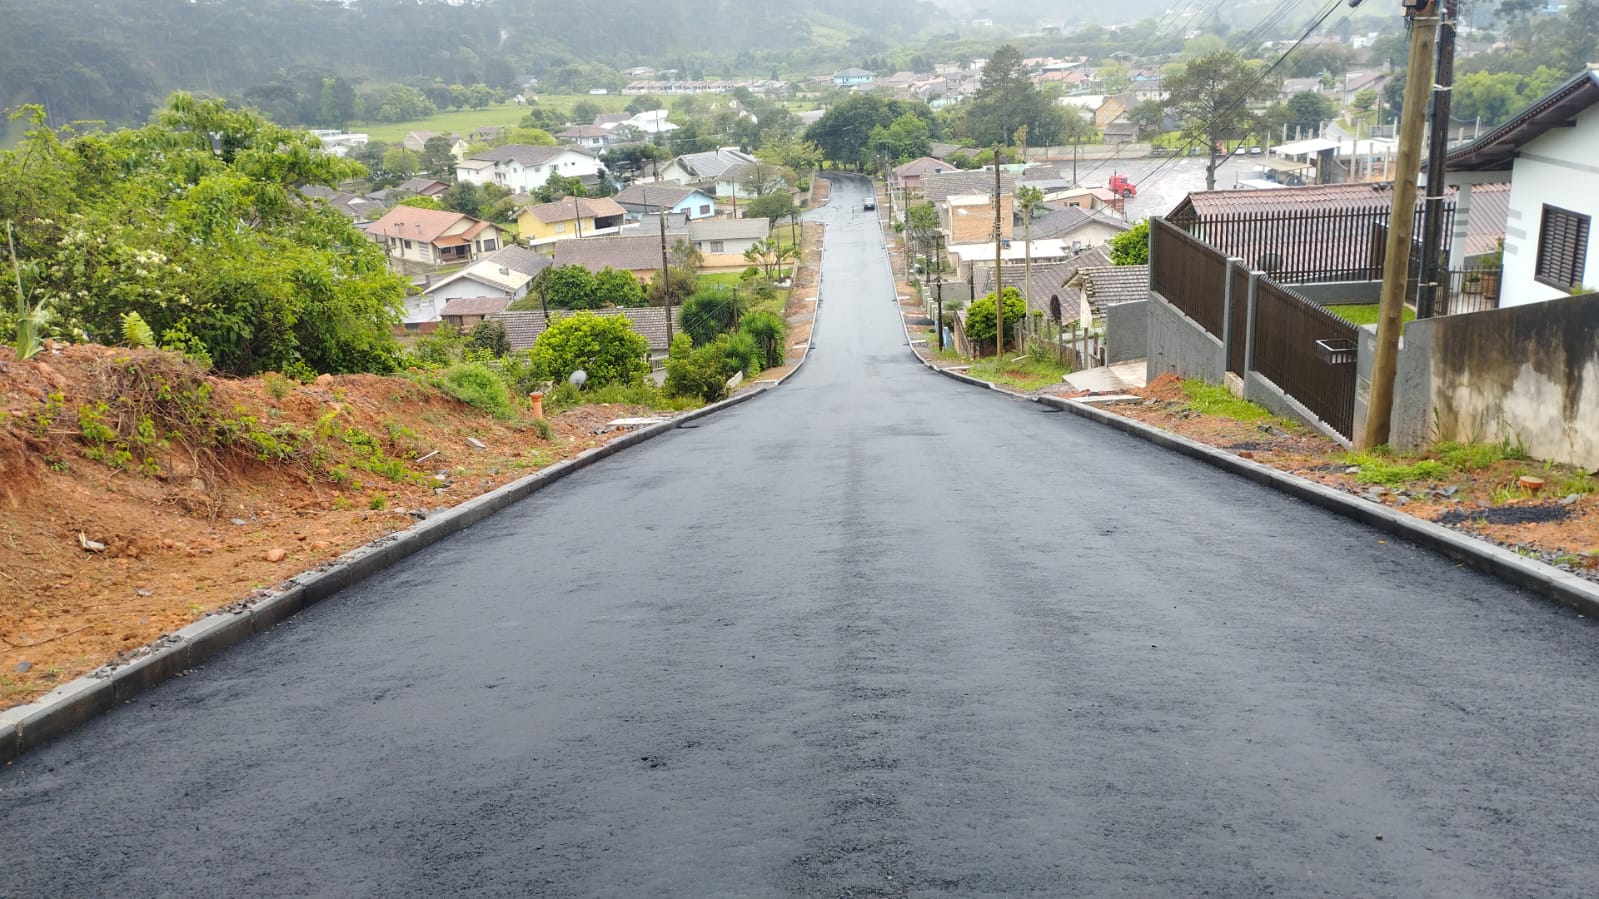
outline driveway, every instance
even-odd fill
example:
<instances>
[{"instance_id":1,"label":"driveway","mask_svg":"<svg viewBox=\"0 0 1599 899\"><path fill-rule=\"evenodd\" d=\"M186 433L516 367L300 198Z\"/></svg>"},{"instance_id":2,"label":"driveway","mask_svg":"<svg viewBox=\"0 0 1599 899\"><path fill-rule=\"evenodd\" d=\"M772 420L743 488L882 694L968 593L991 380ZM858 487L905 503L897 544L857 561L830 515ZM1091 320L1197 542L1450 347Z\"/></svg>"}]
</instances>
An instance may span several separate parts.
<instances>
[{"instance_id":1,"label":"driveway","mask_svg":"<svg viewBox=\"0 0 1599 899\"><path fill-rule=\"evenodd\" d=\"M932 376L905 349L879 233L861 206L866 184L843 182L814 217L829 225L816 349L806 368L771 394L602 461L0 771L1 892L9 896L279 895L404 896L1592 896L1599 887L1599 778L1586 762L1598 736L1599 635L1589 621L1348 521L1078 418Z\"/></svg>"}]
</instances>

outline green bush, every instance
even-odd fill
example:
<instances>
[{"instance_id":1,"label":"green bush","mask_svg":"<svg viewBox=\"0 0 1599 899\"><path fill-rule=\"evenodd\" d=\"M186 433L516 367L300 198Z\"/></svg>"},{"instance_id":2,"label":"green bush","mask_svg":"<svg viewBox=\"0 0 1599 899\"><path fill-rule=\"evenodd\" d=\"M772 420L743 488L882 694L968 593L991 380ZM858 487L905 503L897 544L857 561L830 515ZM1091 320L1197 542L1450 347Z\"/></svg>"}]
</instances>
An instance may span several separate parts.
<instances>
[{"instance_id":1,"label":"green bush","mask_svg":"<svg viewBox=\"0 0 1599 899\"><path fill-rule=\"evenodd\" d=\"M727 394L726 381L739 368L735 365L730 368L726 335L698 347L694 346L692 338L688 334L680 333L674 337L665 367L667 374L664 387L669 395L694 397L709 403L723 398Z\"/></svg>"},{"instance_id":2,"label":"green bush","mask_svg":"<svg viewBox=\"0 0 1599 899\"><path fill-rule=\"evenodd\" d=\"M576 370L585 370L590 386L601 387L612 384L630 384L641 380L649 371L647 339L633 330L629 320L621 316L597 316L591 313L579 312L568 317L557 319L539 337L531 353L531 361L554 381L563 382Z\"/></svg>"},{"instance_id":3,"label":"green bush","mask_svg":"<svg viewBox=\"0 0 1599 899\"><path fill-rule=\"evenodd\" d=\"M1113 265L1136 265L1147 264L1149 259L1149 224L1147 219L1109 240L1110 255Z\"/></svg>"},{"instance_id":4,"label":"green bush","mask_svg":"<svg viewBox=\"0 0 1599 899\"><path fill-rule=\"evenodd\" d=\"M974 342L981 342L994 339L996 335L994 295L991 293L971 304L968 310L965 328L968 338ZM1003 288L1007 344L1014 345L1017 325L1025 315L1025 304L1018 290L1012 286Z\"/></svg>"},{"instance_id":5,"label":"green bush","mask_svg":"<svg viewBox=\"0 0 1599 899\"><path fill-rule=\"evenodd\" d=\"M450 365L460 360L465 348L465 340L455 326L442 324L433 331L418 338L411 349L409 361L420 367L441 367Z\"/></svg>"},{"instance_id":6,"label":"green bush","mask_svg":"<svg viewBox=\"0 0 1599 899\"><path fill-rule=\"evenodd\" d=\"M735 295L720 289L710 288L694 293L682 306L678 319L682 331L690 335L695 345L701 345L711 342L719 335L731 330L736 316Z\"/></svg>"},{"instance_id":7,"label":"green bush","mask_svg":"<svg viewBox=\"0 0 1599 899\"><path fill-rule=\"evenodd\" d=\"M502 379L517 396L523 396L542 389L551 379L548 372L533 358L531 350L507 354L495 362L495 368Z\"/></svg>"},{"instance_id":8,"label":"green bush","mask_svg":"<svg viewBox=\"0 0 1599 899\"><path fill-rule=\"evenodd\" d=\"M764 352L755 338L750 334L742 330L725 336L727 342L726 357L733 370L729 372L729 376L736 371L743 371L747 377L752 377L763 368Z\"/></svg>"},{"instance_id":9,"label":"green bush","mask_svg":"<svg viewBox=\"0 0 1599 899\"><path fill-rule=\"evenodd\" d=\"M466 341L466 348L484 353L497 358L507 355L511 351L510 342L504 324L497 320L482 320L474 326Z\"/></svg>"},{"instance_id":10,"label":"green bush","mask_svg":"<svg viewBox=\"0 0 1599 899\"><path fill-rule=\"evenodd\" d=\"M754 339L761 352L761 367L766 368L775 367L783 364L786 358L786 323L783 318L775 313L763 310L751 313L741 321L740 330Z\"/></svg>"},{"instance_id":11,"label":"green bush","mask_svg":"<svg viewBox=\"0 0 1599 899\"><path fill-rule=\"evenodd\" d=\"M496 418L509 419L515 415L515 406L506 383L492 369L481 363L469 362L454 365L442 372L435 381L438 386L458 399Z\"/></svg>"}]
</instances>

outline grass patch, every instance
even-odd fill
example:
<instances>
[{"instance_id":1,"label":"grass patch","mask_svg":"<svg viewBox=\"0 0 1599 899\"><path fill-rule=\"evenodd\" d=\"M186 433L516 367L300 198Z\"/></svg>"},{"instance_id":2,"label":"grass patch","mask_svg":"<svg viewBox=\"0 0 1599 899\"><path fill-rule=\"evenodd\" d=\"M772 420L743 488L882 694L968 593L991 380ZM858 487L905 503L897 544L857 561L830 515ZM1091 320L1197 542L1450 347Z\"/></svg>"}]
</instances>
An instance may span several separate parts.
<instances>
[{"instance_id":1,"label":"grass patch","mask_svg":"<svg viewBox=\"0 0 1599 899\"><path fill-rule=\"evenodd\" d=\"M697 408L705 405L698 397L685 397L669 395L652 383L646 382L632 385L609 385L604 387L584 389L580 391L568 383L561 384L548 393L543 401L546 409L551 415L582 405L607 404L636 405L659 411L680 411Z\"/></svg>"},{"instance_id":2,"label":"grass patch","mask_svg":"<svg viewBox=\"0 0 1599 899\"><path fill-rule=\"evenodd\" d=\"M1053 360L1039 359L1031 356L1017 361L1005 360L997 362L991 358L973 363L967 373L971 376L1023 391L1032 391L1061 382L1064 375L1072 370Z\"/></svg>"},{"instance_id":3,"label":"grass patch","mask_svg":"<svg viewBox=\"0 0 1599 899\"><path fill-rule=\"evenodd\" d=\"M1446 478L1454 472L1450 465L1435 459L1420 459L1409 463L1397 460L1386 452L1364 451L1345 454L1343 462L1360 469L1355 476L1357 483L1393 486L1426 480L1435 481Z\"/></svg>"},{"instance_id":4,"label":"grass patch","mask_svg":"<svg viewBox=\"0 0 1599 899\"><path fill-rule=\"evenodd\" d=\"M367 133L372 140L391 143L399 141L410 131L423 130L464 135L475 129L486 127L512 127L517 125L534 106L504 103L481 108L444 111L423 119L396 123L353 123L348 126L349 131ZM633 98L620 95L550 95L538 95L536 108L557 109L567 113L578 101L587 101L607 112L620 112Z\"/></svg>"},{"instance_id":5,"label":"grass patch","mask_svg":"<svg viewBox=\"0 0 1599 899\"><path fill-rule=\"evenodd\" d=\"M1235 396L1223 386L1208 384L1195 379L1183 382L1183 390L1187 400L1187 409L1195 413L1219 416L1246 423L1260 421L1273 420L1277 417L1262 407Z\"/></svg>"},{"instance_id":6,"label":"grass patch","mask_svg":"<svg viewBox=\"0 0 1599 899\"><path fill-rule=\"evenodd\" d=\"M1380 304L1354 304L1352 305L1332 305L1323 307L1336 315L1358 326L1378 324ZM1406 305L1402 310L1402 319L1405 324L1415 320L1415 311Z\"/></svg>"},{"instance_id":7,"label":"grass patch","mask_svg":"<svg viewBox=\"0 0 1599 899\"><path fill-rule=\"evenodd\" d=\"M1507 439L1497 444L1465 443L1450 441L1441 442L1433 447L1433 452L1440 461L1454 468L1465 471L1474 471L1486 468L1498 462L1506 460L1525 460L1529 457L1524 447Z\"/></svg>"}]
</instances>

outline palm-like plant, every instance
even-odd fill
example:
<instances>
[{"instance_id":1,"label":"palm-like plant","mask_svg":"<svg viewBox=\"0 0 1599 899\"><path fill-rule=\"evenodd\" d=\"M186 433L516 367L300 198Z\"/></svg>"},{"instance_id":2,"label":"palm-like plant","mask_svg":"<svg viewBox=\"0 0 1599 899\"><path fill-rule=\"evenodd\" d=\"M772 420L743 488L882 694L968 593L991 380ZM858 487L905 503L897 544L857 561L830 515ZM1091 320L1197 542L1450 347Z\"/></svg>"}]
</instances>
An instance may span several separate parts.
<instances>
[{"instance_id":1,"label":"palm-like plant","mask_svg":"<svg viewBox=\"0 0 1599 899\"><path fill-rule=\"evenodd\" d=\"M25 360L37 354L42 347L42 332L49 313L42 301L35 307L28 303L23 284L22 267L16 253L12 222L6 222L8 248L15 278L16 300L16 333L14 348L18 360Z\"/></svg>"}]
</instances>

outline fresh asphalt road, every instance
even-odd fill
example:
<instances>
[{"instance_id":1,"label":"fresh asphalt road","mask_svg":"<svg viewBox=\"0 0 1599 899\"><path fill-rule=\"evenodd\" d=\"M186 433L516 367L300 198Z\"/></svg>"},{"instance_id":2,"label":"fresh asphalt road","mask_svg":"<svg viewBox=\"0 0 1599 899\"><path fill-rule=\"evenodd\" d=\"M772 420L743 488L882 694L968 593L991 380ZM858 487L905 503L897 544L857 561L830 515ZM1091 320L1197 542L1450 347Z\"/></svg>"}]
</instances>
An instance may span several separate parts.
<instances>
[{"instance_id":1,"label":"fresh asphalt road","mask_svg":"<svg viewBox=\"0 0 1599 899\"><path fill-rule=\"evenodd\" d=\"M1078 418L957 384L923 370L905 349L875 221L860 210L861 185L844 183L815 217L829 224L818 347L805 369L773 393L608 459L389 570L0 771L0 893L9 896L473 895L606 897L919 896L1592 896L1599 891L1599 782L1590 761L1599 733L1599 634L1588 621L1371 530Z\"/></svg>"}]
</instances>

